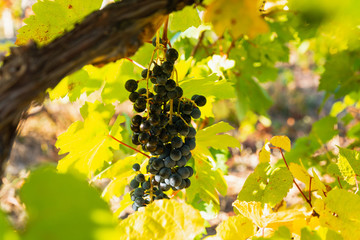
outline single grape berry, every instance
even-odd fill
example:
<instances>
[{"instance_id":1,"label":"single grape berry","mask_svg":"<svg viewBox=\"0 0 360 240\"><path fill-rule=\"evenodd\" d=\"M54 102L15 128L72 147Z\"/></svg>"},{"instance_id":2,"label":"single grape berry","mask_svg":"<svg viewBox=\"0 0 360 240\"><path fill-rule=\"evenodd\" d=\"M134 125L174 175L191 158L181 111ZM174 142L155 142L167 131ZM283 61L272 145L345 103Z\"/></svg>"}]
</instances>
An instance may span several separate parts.
<instances>
[{"instance_id":1,"label":"single grape berry","mask_svg":"<svg viewBox=\"0 0 360 240\"><path fill-rule=\"evenodd\" d=\"M182 110L184 114L190 115L193 109L193 105L190 103L185 103L183 106Z\"/></svg>"},{"instance_id":2,"label":"single grape berry","mask_svg":"<svg viewBox=\"0 0 360 240\"><path fill-rule=\"evenodd\" d=\"M190 172L188 168L184 167L181 167L177 169L177 173L184 179L188 178L190 176Z\"/></svg>"},{"instance_id":3,"label":"single grape berry","mask_svg":"<svg viewBox=\"0 0 360 240\"><path fill-rule=\"evenodd\" d=\"M163 167L164 167L164 161L161 159L157 159L153 161L152 166L154 169L159 170Z\"/></svg>"},{"instance_id":4,"label":"single grape berry","mask_svg":"<svg viewBox=\"0 0 360 240\"><path fill-rule=\"evenodd\" d=\"M169 62L170 61L165 61L161 66L164 73L168 74L168 75L172 73L173 69L173 63Z\"/></svg>"},{"instance_id":5,"label":"single grape berry","mask_svg":"<svg viewBox=\"0 0 360 240\"><path fill-rule=\"evenodd\" d=\"M179 175L175 173L176 174L172 174L169 178L170 182L169 182L171 187L176 187L180 185L182 181L182 177Z\"/></svg>"},{"instance_id":6,"label":"single grape berry","mask_svg":"<svg viewBox=\"0 0 360 240\"><path fill-rule=\"evenodd\" d=\"M135 145L139 145L140 143L138 139L139 134L138 136L138 134L133 134L132 139L132 143Z\"/></svg>"},{"instance_id":7,"label":"single grape berry","mask_svg":"<svg viewBox=\"0 0 360 240\"><path fill-rule=\"evenodd\" d=\"M150 189L151 187L150 182L148 181L146 181L142 183L142 188L146 190Z\"/></svg>"},{"instance_id":8,"label":"single grape berry","mask_svg":"<svg viewBox=\"0 0 360 240\"><path fill-rule=\"evenodd\" d=\"M165 85L166 90L169 91L174 91L176 87L176 82L174 80L170 79L168 80L167 81Z\"/></svg>"},{"instance_id":9,"label":"single grape berry","mask_svg":"<svg viewBox=\"0 0 360 240\"><path fill-rule=\"evenodd\" d=\"M131 119L131 123L135 126L139 126L140 125L142 121L142 117L140 115L136 115Z\"/></svg>"},{"instance_id":10,"label":"single grape berry","mask_svg":"<svg viewBox=\"0 0 360 240\"><path fill-rule=\"evenodd\" d=\"M168 92L167 93L167 97L169 97L169 99L173 99L177 98L177 92L175 91L170 91Z\"/></svg>"},{"instance_id":11,"label":"single grape berry","mask_svg":"<svg viewBox=\"0 0 360 240\"><path fill-rule=\"evenodd\" d=\"M136 189L139 185L139 182L134 179L132 181L131 179L130 186L132 189Z\"/></svg>"},{"instance_id":12,"label":"single grape berry","mask_svg":"<svg viewBox=\"0 0 360 240\"><path fill-rule=\"evenodd\" d=\"M187 135L188 138L194 138L196 136L196 132L195 128L191 127L189 129L189 133Z\"/></svg>"},{"instance_id":13,"label":"single grape berry","mask_svg":"<svg viewBox=\"0 0 360 240\"><path fill-rule=\"evenodd\" d=\"M139 196L139 197L144 195L144 190L141 188L136 188L133 193L135 196Z\"/></svg>"},{"instance_id":14,"label":"single grape berry","mask_svg":"<svg viewBox=\"0 0 360 240\"><path fill-rule=\"evenodd\" d=\"M144 175L140 173L141 174L139 174L135 177L136 181L139 181L137 182L141 183L145 181L145 176Z\"/></svg>"},{"instance_id":15,"label":"single grape berry","mask_svg":"<svg viewBox=\"0 0 360 240\"><path fill-rule=\"evenodd\" d=\"M130 79L131 80L127 80L125 84L125 89L130 92L132 92L136 91L136 90L138 86L138 84L136 80Z\"/></svg>"},{"instance_id":16,"label":"single grape berry","mask_svg":"<svg viewBox=\"0 0 360 240\"><path fill-rule=\"evenodd\" d=\"M137 197L134 202L135 202L136 205L141 206L145 205L145 200L141 197Z\"/></svg>"},{"instance_id":17,"label":"single grape berry","mask_svg":"<svg viewBox=\"0 0 360 240\"><path fill-rule=\"evenodd\" d=\"M172 172L170 168L165 167L163 168L159 171L159 175L163 178L165 179L170 177L168 176L170 176Z\"/></svg>"},{"instance_id":18,"label":"single grape berry","mask_svg":"<svg viewBox=\"0 0 360 240\"><path fill-rule=\"evenodd\" d=\"M181 98L183 95L183 91L181 87L177 86L175 89L175 90L177 93L177 98Z\"/></svg>"},{"instance_id":19,"label":"single grape berry","mask_svg":"<svg viewBox=\"0 0 360 240\"><path fill-rule=\"evenodd\" d=\"M129 98L130 101L134 103L138 98L140 96L139 93L135 92L131 92L133 93L130 93Z\"/></svg>"},{"instance_id":20,"label":"single grape berry","mask_svg":"<svg viewBox=\"0 0 360 240\"><path fill-rule=\"evenodd\" d=\"M191 114L191 118L192 116L195 120L196 119L200 118L201 114L201 112L199 108L197 107L196 107L192 110Z\"/></svg>"},{"instance_id":21,"label":"single grape berry","mask_svg":"<svg viewBox=\"0 0 360 240\"><path fill-rule=\"evenodd\" d=\"M180 160L176 162L176 165L179 167L184 167L186 165L187 161L186 157L182 156Z\"/></svg>"},{"instance_id":22,"label":"single grape berry","mask_svg":"<svg viewBox=\"0 0 360 240\"><path fill-rule=\"evenodd\" d=\"M194 100L194 101L197 105L197 106L201 107L205 105L207 101L205 97L201 95L198 95Z\"/></svg>"},{"instance_id":23,"label":"single grape berry","mask_svg":"<svg viewBox=\"0 0 360 240\"><path fill-rule=\"evenodd\" d=\"M166 55L166 59L171 62L173 63L177 60L179 55L177 51L178 50L176 50L173 48L169 48L168 50L167 48Z\"/></svg>"},{"instance_id":24,"label":"single grape berry","mask_svg":"<svg viewBox=\"0 0 360 240\"><path fill-rule=\"evenodd\" d=\"M156 64L153 68L153 70L152 71L154 76L158 76L162 74L163 74L163 72L161 66L160 66Z\"/></svg>"},{"instance_id":25,"label":"single grape berry","mask_svg":"<svg viewBox=\"0 0 360 240\"><path fill-rule=\"evenodd\" d=\"M186 169L187 167L190 173L189 178L193 175L194 171L193 173L193 168L189 166L186 166Z\"/></svg>"},{"instance_id":26,"label":"single grape berry","mask_svg":"<svg viewBox=\"0 0 360 240\"><path fill-rule=\"evenodd\" d=\"M141 74L142 78L145 78L143 79L147 78L148 74L148 69L144 69ZM149 77L153 74L151 73L153 72L149 71Z\"/></svg>"},{"instance_id":27,"label":"single grape berry","mask_svg":"<svg viewBox=\"0 0 360 240\"><path fill-rule=\"evenodd\" d=\"M149 121L147 120L143 121L140 125L140 129L142 132L149 131L151 127L151 125Z\"/></svg>"},{"instance_id":28,"label":"single grape berry","mask_svg":"<svg viewBox=\"0 0 360 240\"><path fill-rule=\"evenodd\" d=\"M135 163L132 167L133 170L135 171L139 171L140 169L140 165L137 163Z\"/></svg>"},{"instance_id":29,"label":"single grape berry","mask_svg":"<svg viewBox=\"0 0 360 240\"><path fill-rule=\"evenodd\" d=\"M172 149L174 150L171 150L170 154L170 158L174 161L178 161L180 160L182 156L181 151L177 149Z\"/></svg>"},{"instance_id":30,"label":"single grape berry","mask_svg":"<svg viewBox=\"0 0 360 240\"><path fill-rule=\"evenodd\" d=\"M188 145L183 145L180 149L181 152L183 156L187 156L190 152L190 149Z\"/></svg>"},{"instance_id":31,"label":"single grape berry","mask_svg":"<svg viewBox=\"0 0 360 240\"><path fill-rule=\"evenodd\" d=\"M135 106L141 109L146 107L146 103L147 103L146 99L143 97L138 97L136 101L135 102Z\"/></svg>"},{"instance_id":32,"label":"single grape berry","mask_svg":"<svg viewBox=\"0 0 360 240\"><path fill-rule=\"evenodd\" d=\"M156 79L157 84L162 85L166 84L168 78L167 77L165 74L160 74L162 75L158 75Z\"/></svg>"},{"instance_id":33,"label":"single grape berry","mask_svg":"<svg viewBox=\"0 0 360 240\"><path fill-rule=\"evenodd\" d=\"M191 183L190 179L184 179L185 183L186 183L185 188L186 188L190 187Z\"/></svg>"},{"instance_id":34,"label":"single grape berry","mask_svg":"<svg viewBox=\"0 0 360 240\"><path fill-rule=\"evenodd\" d=\"M175 137L171 140L171 144L172 148L178 148L182 147L183 143L182 139L179 137Z\"/></svg>"},{"instance_id":35,"label":"single grape berry","mask_svg":"<svg viewBox=\"0 0 360 240\"><path fill-rule=\"evenodd\" d=\"M146 88L140 88L138 91L138 93L142 95L146 94L147 91Z\"/></svg>"}]
</instances>

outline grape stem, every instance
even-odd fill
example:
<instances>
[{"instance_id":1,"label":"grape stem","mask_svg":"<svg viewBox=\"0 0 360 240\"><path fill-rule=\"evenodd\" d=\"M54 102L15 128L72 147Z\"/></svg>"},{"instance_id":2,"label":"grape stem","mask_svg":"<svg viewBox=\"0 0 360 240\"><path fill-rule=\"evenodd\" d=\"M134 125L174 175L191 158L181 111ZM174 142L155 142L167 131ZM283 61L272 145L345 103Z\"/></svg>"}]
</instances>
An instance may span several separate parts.
<instances>
[{"instance_id":1,"label":"grape stem","mask_svg":"<svg viewBox=\"0 0 360 240\"><path fill-rule=\"evenodd\" d=\"M121 144L141 154L147 157L148 158L150 158L150 156L130 146L119 140L113 136L109 134L108 136L110 137Z\"/></svg>"},{"instance_id":2,"label":"grape stem","mask_svg":"<svg viewBox=\"0 0 360 240\"><path fill-rule=\"evenodd\" d=\"M293 182L305 200L310 206L311 208L313 207L310 200L307 198L299 186L296 182L294 178L293 177ZM280 151L282 157L285 164L288 169L289 170L290 170L285 158L281 148L277 147L274 147Z\"/></svg>"},{"instance_id":3,"label":"grape stem","mask_svg":"<svg viewBox=\"0 0 360 240\"><path fill-rule=\"evenodd\" d=\"M124 59L125 59L131 62L137 66L143 69L146 69L146 67L144 67L144 66L129 58L125 57Z\"/></svg>"},{"instance_id":4,"label":"grape stem","mask_svg":"<svg viewBox=\"0 0 360 240\"><path fill-rule=\"evenodd\" d=\"M178 191L173 192L170 198L174 198L181 190L176 190Z\"/></svg>"}]
</instances>

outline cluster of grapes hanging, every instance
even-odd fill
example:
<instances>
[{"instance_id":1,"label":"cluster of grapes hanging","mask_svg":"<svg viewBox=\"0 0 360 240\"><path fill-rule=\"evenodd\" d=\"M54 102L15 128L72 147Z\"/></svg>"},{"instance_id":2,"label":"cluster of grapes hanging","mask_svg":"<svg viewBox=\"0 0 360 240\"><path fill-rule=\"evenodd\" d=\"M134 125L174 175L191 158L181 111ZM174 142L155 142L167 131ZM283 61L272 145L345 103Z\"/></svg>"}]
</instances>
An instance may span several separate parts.
<instances>
[{"instance_id":1,"label":"cluster of grapes hanging","mask_svg":"<svg viewBox=\"0 0 360 240\"><path fill-rule=\"evenodd\" d=\"M192 156L191 151L195 148L196 144L195 139L196 131L191 124L191 120L200 118L201 112L199 108L206 104L206 98L201 95L195 95L190 99L183 97L183 90L174 79L174 64L178 57L178 52L173 48L166 48L166 44L162 44L161 39L157 42L155 37L152 44L157 48L153 51L161 50L166 59L158 57L156 61L152 61L148 69L144 69L141 75L143 80L147 81L147 88L142 88L138 89L138 81L133 79L128 80L125 84L126 90L130 92L129 99L133 104L134 110L138 113L145 113L142 115L138 114L131 119L132 143L136 145L141 145L143 151L150 152L152 156L149 160L145 175L141 173L139 164L134 164L133 169L137 174L134 179L130 182L131 192L131 198L133 202L133 208L135 211L156 199L168 198L165 192L171 189L175 191L187 188L192 184L189 178L193 175L193 171L192 167L186 165Z\"/></svg>"}]
</instances>

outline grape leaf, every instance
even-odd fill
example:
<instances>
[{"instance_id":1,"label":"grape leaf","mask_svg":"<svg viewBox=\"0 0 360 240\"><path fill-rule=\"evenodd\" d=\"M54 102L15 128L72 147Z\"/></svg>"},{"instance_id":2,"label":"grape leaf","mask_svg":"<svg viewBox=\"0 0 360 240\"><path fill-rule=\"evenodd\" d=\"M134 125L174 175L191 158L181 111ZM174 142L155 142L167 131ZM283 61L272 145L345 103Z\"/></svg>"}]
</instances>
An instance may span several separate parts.
<instances>
[{"instance_id":1,"label":"grape leaf","mask_svg":"<svg viewBox=\"0 0 360 240\"><path fill-rule=\"evenodd\" d=\"M212 2L208 7L206 11L204 16L204 20L213 24L214 31L216 32L218 36L222 36L227 29L233 38L238 38L244 34L248 35L251 38L258 34L266 32L269 28L263 18L261 18L258 8L257 1L249 0L218 0Z\"/></svg>"},{"instance_id":2,"label":"grape leaf","mask_svg":"<svg viewBox=\"0 0 360 240\"><path fill-rule=\"evenodd\" d=\"M263 147L259 153L259 161L260 163L267 162L267 163L270 162L270 154L271 156L269 145L269 141L268 143L267 139Z\"/></svg>"},{"instance_id":3,"label":"grape leaf","mask_svg":"<svg viewBox=\"0 0 360 240\"><path fill-rule=\"evenodd\" d=\"M201 158L195 157L195 169L196 171L193 177L190 178L191 182L191 187L186 189L187 202L197 208L205 206L202 204L198 205L198 198L200 198L202 202L209 203L213 202L214 211L217 212L220 210L220 204L219 199L218 192L225 197L227 189L227 184L222 173L219 169L213 169L213 166L207 161ZM200 210L205 210L201 208Z\"/></svg>"},{"instance_id":4,"label":"grape leaf","mask_svg":"<svg viewBox=\"0 0 360 240\"><path fill-rule=\"evenodd\" d=\"M254 227L252 221L240 215L236 216L229 217L227 220L222 221L216 228L216 235L205 238L205 240L229 240L236 239L243 240L247 239L255 234Z\"/></svg>"},{"instance_id":5,"label":"grape leaf","mask_svg":"<svg viewBox=\"0 0 360 240\"><path fill-rule=\"evenodd\" d=\"M329 192L324 200L319 200L315 203L314 207L316 212L320 215L319 219L322 226L327 227L335 231L340 231L342 236L346 239L360 239L360 234L358 230L360 227L360 196L349 192L343 189L334 189Z\"/></svg>"},{"instance_id":6,"label":"grape leaf","mask_svg":"<svg viewBox=\"0 0 360 240\"><path fill-rule=\"evenodd\" d=\"M93 11L98 10L101 6L103 0L93 0L87 1L85 5L83 0L57 0L53 1L39 1L33 5L32 9L35 14L24 20L26 25L19 29L16 42L17 45L23 45L32 39L37 43L41 45L47 44L60 35L67 31L70 31L73 27L75 23L80 21L87 15Z\"/></svg>"},{"instance_id":7,"label":"grape leaf","mask_svg":"<svg viewBox=\"0 0 360 240\"><path fill-rule=\"evenodd\" d=\"M98 78L90 77L88 73L85 69L87 68L85 66L84 68L66 77L62 80L60 82L54 89L48 90L51 101L52 100L64 97L67 95L69 96L69 100L73 102L79 98L82 93L86 92L88 95L97 90L102 86L103 80Z\"/></svg>"},{"instance_id":8,"label":"grape leaf","mask_svg":"<svg viewBox=\"0 0 360 240\"><path fill-rule=\"evenodd\" d=\"M41 239L59 239L80 240L103 239L101 236L107 235L106 239L118 239L115 226L110 208L100 197L97 190L89 186L88 182L81 180L70 174L59 174L51 167L44 167L32 172L22 188L20 192L20 196L25 205L29 217L27 230L25 231L22 239L30 240Z\"/></svg>"},{"instance_id":9,"label":"grape leaf","mask_svg":"<svg viewBox=\"0 0 360 240\"><path fill-rule=\"evenodd\" d=\"M293 177L290 172L287 168L281 168L271 169L269 163L265 162L259 164L255 169L253 173L247 178L242 189L238 195L237 199L243 201L255 201L263 203L267 203L273 207L285 197L292 186Z\"/></svg>"},{"instance_id":10,"label":"grape leaf","mask_svg":"<svg viewBox=\"0 0 360 240\"><path fill-rule=\"evenodd\" d=\"M337 124L337 119L334 117L328 116L321 119L313 124L312 129L310 133L311 135L315 136L319 143L323 144L327 142L333 138L334 136L338 134L338 132L335 128L335 124Z\"/></svg>"},{"instance_id":11,"label":"grape leaf","mask_svg":"<svg viewBox=\"0 0 360 240\"><path fill-rule=\"evenodd\" d=\"M120 222L119 229L121 236L119 239L140 239L148 239L194 239L196 235L201 234L204 230L204 220L197 211L190 206L184 203L180 203L173 200L159 200L152 203L131 215L126 219Z\"/></svg>"},{"instance_id":12,"label":"grape leaf","mask_svg":"<svg viewBox=\"0 0 360 240\"><path fill-rule=\"evenodd\" d=\"M308 189L309 189L310 178L312 178L312 177L302 165L294 163L290 163L289 165L289 169L293 176L297 179L305 184L305 190ZM312 190L314 190L313 188L312 186Z\"/></svg>"},{"instance_id":13,"label":"grape leaf","mask_svg":"<svg viewBox=\"0 0 360 240\"><path fill-rule=\"evenodd\" d=\"M113 196L119 197L125 193L125 187L129 184L131 180L136 174L132 169L132 165L136 163L140 164L145 165L144 159L147 158L140 154L136 154L127 157L123 159L120 159L111 165L99 174L97 175L95 179L99 179L106 178L111 179L111 182L107 185L103 191L102 196L105 200L109 201Z\"/></svg>"},{"instance_id":14,"label":"grape leaf","mask_svg":"<svg viewBox=\"0 0 360 240\"><path fill-rule=\"evenodd\" d=\"M226 99L235 97L235 93L233 85L229 82L225 80L219 80L219 78L216 74L212 74L207 77L203 78L197 78L186 79L179 82L180 86L182 87L184 92L184 96L190 98L195 94L207 96L213 96L217 99ZM220 88L223 91L219 91Z\"/></svg>"},{"instance_id":15,"label":"grape leaf","mask_svg":"<svg viewBox=\"0 0 360 240\"><path fill-rule=\"evenodd\" d=\"M289 152L291 149L291 144L290 139L286 136L275 136L271 138L270 143L275 146L278 147L279 147Z\"/></svg>"},{"instance_id":16,"label":"grape leaf","mask_svg":"<svg viewBox=\"0 0 360 240\"><path fill-rule=\"evenodd\" d=\"M216 135L220 133L226 132L234 128L225 122L219 122L208 127L198 131L196 137L196 143L197 145L193 152L194 155L205 156L211 156L211 154L207 147L211 147L217 149L226 149L229 147L236 147L240 148L240 144L237 139L227 134Z\"/></svg>"},{"instance_id":17,"label":"grape leaf","mask_svg":"<svg viewBox=\"0 0 360 240\"><path fill-rule=\"evenodd\" d=\"M305 214L303 210L297 209L288 210L284 210L277 212L273 212L271 208L266 204L263 208L261 202L249 202L236 200L233 205L239 213L245 217L250 219L260 228L271 228L275 230L281 226L285 226L292 232L300 232L300 230L307 225Z\"/></svg>"},{"instance_id":18,"label":"grape leaf","mask_svg":"<svg viewBox=\"0 0 360 240\"><path fill-rule=\"evenodd\" d=\"M121 136L120 134L121 128L119 124L124 121L124 117L119 115L112 128L108 127L109 118L114 112L113 106L110 108L98 102L92 104L88 103L81 110L85 122L78 121L72 124L67 131L59 136L55 146L60 149L59 154L69 153L64 158L59 161L58 168L60 172L74 171L92 177L96 171L103 167L104 163L112 161L113 153L111 149L119 149L119 144L108 136L110 134L121 140Z\"/></svg>"},{"instance_id":19,"label":"grape leaf","mask_svg":"<svg viewBox=\"0 0 360 240\"><path fill-rule=\"evenodd\" d=\"M351 150L339 147L339 153L337 165L341 173L344 178L349 184L354 185L356 184L356 175L360 175L360 153L354 150Z\"/></svg>"},{"instance_id":20,"label":"grape leaf","mask_svg":"<svg viewBox=\"0 0 360 240\"><path fill-rule=\"evenodd\" d=\"M265 189L263 199L262 201L269 204L270 206L274 206L278 203L285 197L292 186L293 184L293 177L290 172L287 168L281 168L277 169L271 174L269 179L268 184Z\"/></svg>"},{"instance_id":21,"label":"grape leaf","mask_svg":"<svg viewBox=\"0 0 360 240\"><path fill-rule=\"evenodd\" d=\"M239 77L235 76L231 76L231 81L235 82L236 86L235 88L238 101L237 102L237 109L240 120L244 118L247 112L247 111L251 110L258 114L265 115L268 109L272 104L272 100L266 91L262 88L258 82L249 77L245 77L241 76Z\"/></svg>"},{"instance_id":22,"label":"grape leaf","mask_svg":"<svg viewBox=\"0 0 360 240\"><path fill-rule=\"evenodd\" d=\"M169 16L169 28L173 31L178 31L182 32L186 30L190 27L198 27L201 23L201 21L197 9L192 6L188 6L179 11L175 12Z\"/></svg>"}]
</instances>

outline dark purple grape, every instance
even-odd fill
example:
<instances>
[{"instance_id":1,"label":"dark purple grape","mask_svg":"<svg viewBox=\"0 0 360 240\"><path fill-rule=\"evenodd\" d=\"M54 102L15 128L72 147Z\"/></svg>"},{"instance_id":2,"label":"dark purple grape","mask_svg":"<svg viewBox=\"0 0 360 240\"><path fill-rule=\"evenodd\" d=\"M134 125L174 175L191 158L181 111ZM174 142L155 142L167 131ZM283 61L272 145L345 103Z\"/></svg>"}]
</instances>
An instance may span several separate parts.
<instances>
[{"instance_id":1,"label":"dark purple grape","mask_svg":"<svg viewBox=\"0 0 360 240\"><path fill-rule=\"evenodd\" d=\"M142 78L146 79L147 78L148 70L149 69L144 69L141 74ZM150 70L149 74L149 78L152 74L152 73Z\"/></svg>"},{"instance_id":2,"label":"dark purple grape","mask_svg":"<svg viewBox=\"0 0 360 240\"><path fill-rule=\"evenodd\" d=\"M140 169L140 165L138 163L134 163L136 164L133 164L132 169L135 171L139 171Z\"/></svg>"},{"instance_id":3,"label":"dark purple grape","mask_svg":"<svg viewBox=\"0 0 360 240\"><path fill-rule=\"evenodd\" d=\"M173 63L172 63L169 61L165 61L161 66L164 73L169 74L171 74L173 70Z\"/></svg>"},{"instance_id":4,"label":"dark purple grape","mask_svg":"<svg viewBox=\"0 0 360 240\"><path fill-rule=\"evenodd\" d=\"M170 154L170 158L174 161L178 161L180 160L182 156L181 151L177 149L172 149L174 150L171 150Z\"/></svg>"},{"instance_id":5,"label":"dark purple grape","mask_svg":"<svg viewBox=\"0 0 360 240\"><path fill-rule=\"evenodd\" d=\"M176 174L171 174L171 176L169 178L170 182L169 182L171 187L176 187L180 185L182 181L182 180L181 176L175 173Z\"/></svg>"},{"instance_id":6,"label":"dark purple grape","mask_svg":"<svg viewBox=\"0 0 360 240\"><path fill-rule=\"evenodd\" d=\"M197 105L197 106L201 107L205 105L207 101L205 97L201 95L198 95L194 100L194 101Z\"/></svg>"},{"instance_id":7,"label":"dark purple grape","mask_svg":"<svg viewBox=\"0 0 360 240\"><path fill-rule=\"evenodd\" d=\"M173 48L169 48L169 50L168 48L165 55L167 60L173 63L177 60L179 55L177 50Z\"/></svg>"},{"instance_id":8,"label":"dark purple grape","mask_svg":"<svg viewBox=\"0 0 360 240\"><path fill-rule=\"evenodd\" d=\"M170 79L168 80L167 81L165 85L166 90L169 91L174 91L176 88L176 82L174 80Z\"/></svg>"},{"instance_id":9,"label":"dark purple grape","mask_svg":"<svg viewBox=\"0 0 360 240\"><path fill-rule=\"evenodd\" d=\"M125 89L130 92L132 92L136 91L136 90L138 86L138 84L136 80L132 79L128 80L127 80L125 84Z\"/></svg>"}]
</instances>

